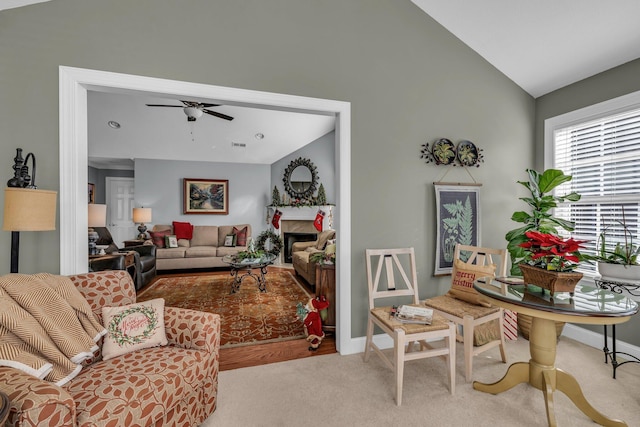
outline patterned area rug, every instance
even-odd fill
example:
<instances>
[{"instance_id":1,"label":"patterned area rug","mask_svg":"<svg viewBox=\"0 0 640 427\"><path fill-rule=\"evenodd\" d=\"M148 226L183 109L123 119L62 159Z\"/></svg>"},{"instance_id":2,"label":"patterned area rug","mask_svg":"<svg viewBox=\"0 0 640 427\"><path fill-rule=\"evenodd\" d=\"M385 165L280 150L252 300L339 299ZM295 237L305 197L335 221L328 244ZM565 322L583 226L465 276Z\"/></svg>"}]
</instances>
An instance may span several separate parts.
<instances>
[{"instance_id":1,"label":"patterned area rug","mask_svg":"<svg viewBox=\"0 0 640 427\"><path fill-rule=\"evenodd\" d=\"M136 296L138 301L144 301L156 298L165 298L165 305L216 313L221 315L221 347L230 347L303 338L304 334L303 325L296 313L296 306L298 302L306 303L310 296L289 271L270 269L266 276L266 284L267 292L263 293L258 290L256 281L251 276L244 279L239 291L234 294L230 294L232 279L228 273L203 276L179 276L159 279Z\"/></svg>"}]
</instances>

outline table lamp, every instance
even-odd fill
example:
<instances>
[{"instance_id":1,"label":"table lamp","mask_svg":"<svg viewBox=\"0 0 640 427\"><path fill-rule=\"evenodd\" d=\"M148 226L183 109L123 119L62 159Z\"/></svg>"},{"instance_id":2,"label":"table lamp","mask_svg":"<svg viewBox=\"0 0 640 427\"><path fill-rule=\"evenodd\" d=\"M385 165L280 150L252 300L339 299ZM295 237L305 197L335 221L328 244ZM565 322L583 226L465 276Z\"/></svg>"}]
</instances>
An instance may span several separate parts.
<instances>
[{"instance_id":1,"label":"table lamp","mask_svg":"<svg viewBox=\"0 0 640 427\"><path fill-rule=\"evenodd\" d=\"M139 233L137 237L140 240L146 240L147 238L146 232L148 228L144 224L145 222L148 223L152 221L152 208L141 208L133 208L133 215L132 213L134 223L139 223L138 229Z\"/></svg>"},{"instance_id":2,"label":"table lamp","mask_svg":"<svg viewBox=\"0 0 640 427\"><path fill-rule=\"evenodd\" d=\"M15 174L8 182L4 194L4 207L3 230L12 231L11 246L11 258L10 273L17 273L19 262L19 243L21 231L46 231L55 230L56 214L56 205L57 191L39 190L35 184L36 170L36 163L35 156L30 152L24 160L22 157L22 149L18 147L13 167ZM32 159L32 169L33 177L29 176L29 170L27 164L28 159Z\"/></svg>"},{"instance_id":3,"label":"table lamp","mask_svg":"<svg viewBox=\"0 0 640 427\"><path fill-rule=\"evenodd\" d=\"M106 204L88 204L88 229L89 251L89 255L94 255L98 254L97 249L96 242L99 237L98 233L92 227L106 227Z\"/></svg>"}]
</instances>

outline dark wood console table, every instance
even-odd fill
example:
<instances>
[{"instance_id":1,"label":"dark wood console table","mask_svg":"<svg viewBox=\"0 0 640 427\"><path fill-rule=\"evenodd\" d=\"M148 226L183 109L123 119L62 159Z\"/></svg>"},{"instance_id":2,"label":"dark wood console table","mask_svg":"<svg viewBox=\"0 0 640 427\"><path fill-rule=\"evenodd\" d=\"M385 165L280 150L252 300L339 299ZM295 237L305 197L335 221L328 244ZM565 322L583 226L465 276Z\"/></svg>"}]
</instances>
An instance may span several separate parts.
<instances>
[{"instance_id":1,"label":"dark wood console table","mask_svg":"<svg viewBox=\"0 0 640 427\"><path fill-rule=\"evenodd\" d=\"M640 363L640 359L630 354L623 352L618 352L616 349L616 325L612 324L612 347L611 352L608 347L608 329L607 325L604 325L604 345L603 350L605 358L605 365L610 359L613 370L613 378L616 379L616 370L618 367L627 363ZM638 283L613 281L606 279L595 279L595 282L598 287L605 289L617 294L623 294L625 291L631 295L636 297L640 297L640 284ZM622 362L618 362L617 357L618 354L631 358Z\"/></svg>"},{"instance_id":2,"label":"dark wood console table","mask_svg":"<svg viewBox=\"0 0 640 427\"><path fill-rule=\"evenodd\" d=\"M324 295L329 303L327 318L322 323L322 329L326 332L335 332L336 328L336 306L335 265L325 264L316 264L316 296Z\"/></svg>"}]
</instances>

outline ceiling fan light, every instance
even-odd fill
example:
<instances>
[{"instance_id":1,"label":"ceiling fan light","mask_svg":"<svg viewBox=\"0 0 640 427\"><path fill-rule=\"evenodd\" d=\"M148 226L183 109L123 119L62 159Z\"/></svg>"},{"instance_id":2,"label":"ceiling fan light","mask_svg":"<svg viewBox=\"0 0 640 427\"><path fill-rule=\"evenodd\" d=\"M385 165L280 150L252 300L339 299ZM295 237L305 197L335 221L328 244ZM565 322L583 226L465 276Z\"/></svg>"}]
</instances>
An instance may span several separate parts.
<instances>
[{"instance_id":1,"label":"ceiling fan light","mask_svg":"<svg viewBox=\"0 0 640 427\"><path fill-rule=\"evenodd\" d=\"M202 110L195 107L184 107L183 112L188 116L188 120L191 121L195 121L195 119L199 118L203 115L203 111Z\"/></svg>"}]
</instances>

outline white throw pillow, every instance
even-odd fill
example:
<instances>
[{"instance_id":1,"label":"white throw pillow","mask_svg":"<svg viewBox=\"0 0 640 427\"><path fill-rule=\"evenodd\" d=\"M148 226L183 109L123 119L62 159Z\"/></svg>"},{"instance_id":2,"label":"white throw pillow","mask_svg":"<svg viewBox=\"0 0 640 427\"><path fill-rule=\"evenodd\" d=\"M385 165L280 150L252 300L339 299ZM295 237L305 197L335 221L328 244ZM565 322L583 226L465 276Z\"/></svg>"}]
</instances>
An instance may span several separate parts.
<instances>
[{"instance_id":1,"label":"white throw pillow","mask_svg":"<svg viewBox=\"0 0 640 427\"><path fill-rule=\"evenodd\" d=\"M159 298L139 303L117 307L102 307L102 313L104 325L108 332L105 336L102 350L103 360L107 360L121 355L141 349L167 345L164 320L164 299Z\"/></svg>"}]
</instances>

